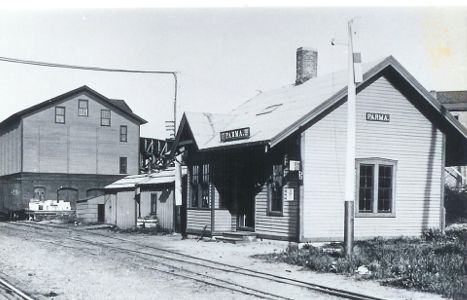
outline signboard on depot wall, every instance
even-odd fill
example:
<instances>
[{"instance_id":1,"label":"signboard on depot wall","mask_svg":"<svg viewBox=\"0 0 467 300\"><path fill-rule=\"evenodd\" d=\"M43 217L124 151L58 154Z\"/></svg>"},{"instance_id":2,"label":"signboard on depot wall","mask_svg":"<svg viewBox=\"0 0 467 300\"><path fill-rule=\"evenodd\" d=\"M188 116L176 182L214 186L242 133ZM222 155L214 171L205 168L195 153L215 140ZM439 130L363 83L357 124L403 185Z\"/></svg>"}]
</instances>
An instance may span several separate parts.
<instances>
[{"instance_id":1,"label":"signboard on depot wall","mask_svg":"<svg viewBox=\"0 0 467 300\"><path fill-rule=\"evenodd\" d=\"M250 138L250 130L249 126L248 127L236 129L220 132L220 141L222 142L226 142L238 140L246 139Z\"/></svg>"},{"instance_id":2,"label":"signboard on depot wall","mask_svg":"<svg viewBox=\"0 0 467 300\"><path fill-rule=\"evenodd\" d=\"M366 120L369 121L390 122L390 114L385 113L381 113L367 112L366 115Z\"/></svg>"}]
</instances>

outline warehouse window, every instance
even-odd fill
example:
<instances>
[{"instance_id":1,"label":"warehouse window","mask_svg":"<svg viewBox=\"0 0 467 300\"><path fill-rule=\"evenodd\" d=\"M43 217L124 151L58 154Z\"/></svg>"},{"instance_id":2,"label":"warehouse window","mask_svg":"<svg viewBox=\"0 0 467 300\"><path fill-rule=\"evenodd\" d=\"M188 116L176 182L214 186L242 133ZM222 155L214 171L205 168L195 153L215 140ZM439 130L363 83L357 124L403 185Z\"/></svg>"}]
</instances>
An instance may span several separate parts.
<instances>
[{"instance_id":1,"label":"warehouse window","mask_svg":"<svg viewBox=\"0 0 467 300\"><path fill-rule=\"evenodd\" d=\"M101 109L101 126L111 126L111 111L107 109Z\"/></svg>"},{"instance_id":2,"label":"warehouse window","mask_svg":"<svg viewBox=\"0 0 467 300\"><path fill-rule=\"evenodd\" d=\"M45 187L34 187L34 199L37 199L42 201L45 200Z\"/></svg>"},{"instance_id":3,"label":"warehouse window","mask_svg":"<svg viewBox=\"0 0 467 300\"><path fill-rule=\"evenodd\" d=\"M88 100L84 100L80 99L78 101L78 116L83 116L88 117Z\"/></svg>"},{"instance_id":4,"label":"warehouse window","mask_svg":"<svg viewBox=\"0 0 467 300\"><path fill-rule=\"evenodd\" d=\"M157 198L158 194L156 193L151 193L151 214L156 215L157 213Z\"/></svg>"},{"instance_id":5,"label":"warehouse window","mask_svg":"<svg viewBox=\"0 0 467 300\"><path fill-rule=\"evenodd\" d=\"M120 170L120 174L127 174L127 157L120 157L119 162Z\"/></svg>"},{"instance_id":6,"label":"warehouse window","mask_svg":"<svg viewBox=\"0 0 467 300\"><path fill-rule=\"evenodd\" d=\"M55 123L65 124L65 107L61 106L56 106L55 109Z\"/></svg>"},{"instance_id":7,"label":"warehouse window","mask_svg":"<svg viewBox=\"0 0 467 300\"><path fill-rule=\"evenodd\" d=\"M203 164L201 165L193 165L191 169L191 177L190 181L191 193L191 204L190 202L192 208L210 208L210 177L209 164Z\"/></svg>"},{"instance_id":8,"label":"warehouse window","mask_svg":"<svg viewBox=\"0 0 467 300\"><path fill-rule=\"evenodd\" d=\"M283 215L283 165L273 165L273 170L271 178L268 183L268 215Z\"/></svg>"},{"instance_id":9,"label":"warehouse window","mask_svg":"<svg viewBox=\"0 0 467 300\"><path fill-rule=\"evenodd\" d=\"M356 208L357 216L393 216L394 212L394 195L396 162L391 160L379 159L362 159L357 161L357 195Z\"/></svg>"},{"instance_id":10,"label":"warehouse window","mask_svg":"<svg viewBox=\"0 0 467 300\"><path fill-rule=\"evenodd\" d=\"M121 125L120 128L120 142L127 142L127 126L125 125Z\"/></svg>"}]
</instances>

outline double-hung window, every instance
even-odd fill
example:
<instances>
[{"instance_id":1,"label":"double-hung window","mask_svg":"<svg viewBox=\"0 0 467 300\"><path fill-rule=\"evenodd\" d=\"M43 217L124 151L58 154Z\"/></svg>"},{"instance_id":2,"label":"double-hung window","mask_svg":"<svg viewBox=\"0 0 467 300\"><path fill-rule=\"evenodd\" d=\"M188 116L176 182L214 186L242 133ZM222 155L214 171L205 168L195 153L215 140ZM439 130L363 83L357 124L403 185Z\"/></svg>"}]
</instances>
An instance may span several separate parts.
<instances>
[{"instance_id":1,"label":"double-hung window","mask_svg":"<svg viewBox=\"0 0 467 300\"><path fill-rule=\"evenodd\" d=\"M373 217L389 217L394 216L394 206L396 162L392 160L380 159L374 158L376 159L361 159L357 160L357 193L356 210L357 216L362 217L366 216Z\"/></svg>"},{"instance_id":2,"label":"double-hung window","mask_svg":"<svg viewBox=\"0 0 467 300\"><path fill-rule=\"evenodd\" d=\"M79 99L78 102L78 116L83 116L88 117L88 100Z\"/></svg>"},{"instance_id":3,"label":"double-hung window","mask_svg":"<svg viewBox=\"0 0 467 300\"><path fill-rule=\"evenodd\" d=\"M190 206L193 208L210 208L210 177L209 164L203 164L201 165L193 165L191 168L191 176L190 180L191 194L191 199Z\"/></svg>"},{"instance_id":4,"label":"double-hung window","mask_svg":"<svg viewBox=\"0 0 467 300\"><path fill-rule=\"evenodd\" d=\"M120 157L119 160L119 170L120 174L127 174L127 157Z\"/></svg>"},{"instance_id":5,"label":"double-hung window","mask_svg":"<svg viewBox=\"0 0 467 300\"><path fill-rule=\"evenodd\" d=\"M108 109L101 109L101 126L111 126L111 111Z\"/></svg>"},{"instance_id":6,"label":"double-hung window","mask_svg":"<svg viewBox=\"0 0 467 300\"><path fill-rule=\"evenodd\" d=\"M55 109L55 123L64 124L65 124L65 107L61 106L56 106Z\"/></svg>"},{"instance_id":7,"label":"double-hung window","mask_svg":"<svg viewBox=\"0 0 467 300\"><path fill-rule=\"evenodd\" d=\"M272 170L272 175L269 181L268 186L268 215L283 215L283 165L273 165Z\"/></svg>"},{"instance_id":8,"label":"double-hung window","mask_svg":"<svg viewBox=\"0 0 467 300\"><path fill-rule=\"evenodd\" d=\"M127 132L128 130L126 125L121 125L120 128L120 142L127 142Z\"/></svg>"}]
</instances>

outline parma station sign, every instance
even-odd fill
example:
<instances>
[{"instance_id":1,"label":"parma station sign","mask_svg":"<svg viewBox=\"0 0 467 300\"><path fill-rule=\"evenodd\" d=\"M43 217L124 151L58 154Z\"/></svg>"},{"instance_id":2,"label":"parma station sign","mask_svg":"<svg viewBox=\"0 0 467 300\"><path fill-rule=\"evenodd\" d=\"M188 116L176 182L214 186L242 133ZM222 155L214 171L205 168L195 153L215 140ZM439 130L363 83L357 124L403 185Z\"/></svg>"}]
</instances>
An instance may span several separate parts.
<instances>
[{"instance_id":1,"label":"parma station sign","mask_svg":"<svg viewBox=\"0 0 467 300\"><path fill-rule=\"evenodd\" d=\"M390 122L390 114L382 113L377 113L367 112L366 115L366 120L369 121Z\"/></svg>"},{"instance_id":2,"label":"parma station sign","mask_svg":"<svg viewBox=\"0 0 467 300\"><path fill-rule=\"evenodd\" d=\"M220 132L220 141L222 142L235 141L235 140L248 139L250 136L250 129L251 128L248 127L244 128L236 129Z\"/></svg>"}]
</instances>

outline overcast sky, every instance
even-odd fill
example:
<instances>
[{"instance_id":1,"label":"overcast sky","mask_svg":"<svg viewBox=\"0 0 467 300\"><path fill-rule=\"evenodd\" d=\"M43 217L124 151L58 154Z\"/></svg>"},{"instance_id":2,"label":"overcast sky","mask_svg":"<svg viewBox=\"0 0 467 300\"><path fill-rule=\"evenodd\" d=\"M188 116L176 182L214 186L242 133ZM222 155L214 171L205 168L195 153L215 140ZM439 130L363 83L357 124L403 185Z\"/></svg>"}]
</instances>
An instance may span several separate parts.
<instances>
[{"instance_id":1,"label":"overcast sky","mask_svg":"<svg viewBox=\"0 0 467 300\"><path fill-rule=\"evenodd\" d=\"M234 9L220 8L213 9L66 10L44 11L0 11L0 56L78 65L125 68L173 70L180 71L179 100L179 120L183 111L227 112L259 92L290 84L295 81L295 51L300 45L318 49L318 75L346 69L346 47L332 47L329 42L333 37L346 41L347 20L358 16L360 42L363 62L393 55L429 90L467 90L467 8L404 8L374 9L278 8ZM125 99L134 112L149 121L141 130L142 136L166 138L164 121L173 118L173 80L171 76L115 74L34 67L0 62L0 120L19 110L86 84L109 98Z\"/></svg>"}]
</instances>

